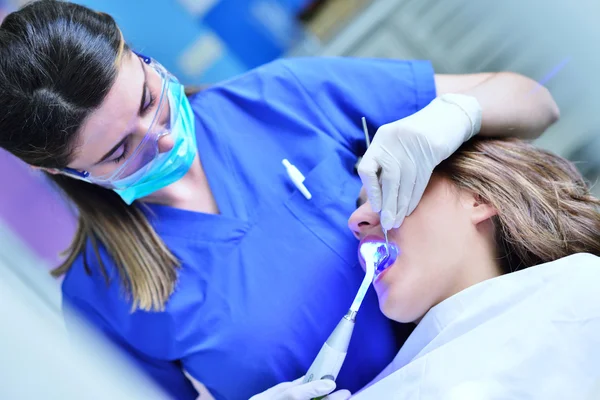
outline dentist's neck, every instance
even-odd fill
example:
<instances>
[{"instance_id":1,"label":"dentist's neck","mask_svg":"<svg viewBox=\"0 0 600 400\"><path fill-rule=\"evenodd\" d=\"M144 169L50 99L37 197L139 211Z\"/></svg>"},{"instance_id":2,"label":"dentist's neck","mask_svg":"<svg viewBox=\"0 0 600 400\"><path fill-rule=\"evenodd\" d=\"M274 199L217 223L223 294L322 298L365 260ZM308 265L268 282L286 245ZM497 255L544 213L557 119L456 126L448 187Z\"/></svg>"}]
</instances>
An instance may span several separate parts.
<instances>
[{"instance_id":1,"label":"dentist's neck","mask_svg":"<svg viewBox=\"0 0 600 400\"><path fill-rule=\"evenodd\" d=\"M159 204L182 209L204 213L213 214L219 214L219 210L208 182L206 174L197 155L188 172L181 179L170 185L144 198L144 202Z\"/></svg>"}]
</instances>

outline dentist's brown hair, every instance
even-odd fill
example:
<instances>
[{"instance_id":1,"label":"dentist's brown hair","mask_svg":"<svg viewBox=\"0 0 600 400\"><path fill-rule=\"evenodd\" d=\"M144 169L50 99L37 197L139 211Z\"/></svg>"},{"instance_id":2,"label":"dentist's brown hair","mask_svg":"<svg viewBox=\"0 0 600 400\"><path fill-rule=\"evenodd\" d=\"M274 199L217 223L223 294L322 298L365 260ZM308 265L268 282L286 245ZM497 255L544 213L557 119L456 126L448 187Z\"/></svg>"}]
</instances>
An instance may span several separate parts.
<instances>
[{"instance_id":1,"label":"dentist's brown hair","mask_svg":"<svg viewBox=\"0 0 600 400\"><path fill-rule=\"evenodd\" d=\"M67 166L75 153L79 131L87 117L100 106L114 83L123 58L133 56L115 21L110 15L96 12L78 4L63 1L41 0L28 4L20 10L9 14L0 25L0 146L30 165L46 169L60 169ZM131 300L132 309L162 310L174 290L180 265L178 261L152 227L140 204L127 205L111 190L60 174L47 174L68 200L78 218L78 226L73 242L67 250L65 261L52 272L55 277L65 274L79 257L83 258L84 268L88 274L102 274L109 285L112 273L101 259L99 248L104 247L113 260L124 292Z\"/></svg>"}]
</instances>

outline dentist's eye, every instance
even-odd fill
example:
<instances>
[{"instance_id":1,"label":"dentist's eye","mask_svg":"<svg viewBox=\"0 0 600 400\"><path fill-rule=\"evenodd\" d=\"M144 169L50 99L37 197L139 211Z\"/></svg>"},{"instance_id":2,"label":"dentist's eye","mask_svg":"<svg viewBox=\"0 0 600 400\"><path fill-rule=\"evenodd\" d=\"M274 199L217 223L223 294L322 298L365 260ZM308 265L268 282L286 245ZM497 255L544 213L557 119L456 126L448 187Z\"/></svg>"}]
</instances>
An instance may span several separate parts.
<instances>
[{"instance_id":1,"label":"dentist's eye","mask_svg":"<svg viewBox=\"0 0 600 400\"><path fill-rule=\"evenodd\" d=\"M126 159L129 154L128 149L128 143L126 140L123 144L123 151L121 155L112 161L117 164L118 164L125 159Z\"/></svg>"}]
</instances>

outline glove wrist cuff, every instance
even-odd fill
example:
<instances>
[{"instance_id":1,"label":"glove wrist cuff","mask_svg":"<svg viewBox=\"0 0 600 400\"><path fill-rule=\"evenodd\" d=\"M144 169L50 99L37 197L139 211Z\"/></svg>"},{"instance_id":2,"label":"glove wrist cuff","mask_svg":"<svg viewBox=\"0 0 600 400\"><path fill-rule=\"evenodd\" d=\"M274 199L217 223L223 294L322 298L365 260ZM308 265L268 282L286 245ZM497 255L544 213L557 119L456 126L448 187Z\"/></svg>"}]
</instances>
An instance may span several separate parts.
<instances>
[{"instance_id":1,"label":"glove wrist cuff","mask_svg":"<svg viewBox=\"0 0 600 400\"><path fill-rule=\"evenodd\" d=\"M439 97L438 99L444 102L458 106L465 114L469 118L471 129L464 141L471 139L475 134L479 133L481 128L482 112L481 107L478 101L475 97L467 95L455 93L448 93Z\"/></svg>"}]
</instances>

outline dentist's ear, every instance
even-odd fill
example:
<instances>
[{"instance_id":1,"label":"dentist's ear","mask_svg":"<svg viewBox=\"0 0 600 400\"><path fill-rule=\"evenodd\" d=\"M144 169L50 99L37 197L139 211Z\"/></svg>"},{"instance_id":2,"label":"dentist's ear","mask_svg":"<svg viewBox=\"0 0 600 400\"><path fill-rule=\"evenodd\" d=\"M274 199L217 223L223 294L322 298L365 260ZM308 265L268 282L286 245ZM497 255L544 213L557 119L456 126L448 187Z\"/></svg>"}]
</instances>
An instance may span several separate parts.
<instances>
[{"instance_id":1,"label":"dentist's ear","mask_svg":"<svg viewBox=\"0 0 600 400\"><path fill-rule=\"evenodd\" d=\"M47 168L43 167L33 166L30 165L30 168L37 171L43 171L48 173L52 175L56 175L60 173L60 172L58 169L54 168Z\"/></svg>"}]
</instances>

